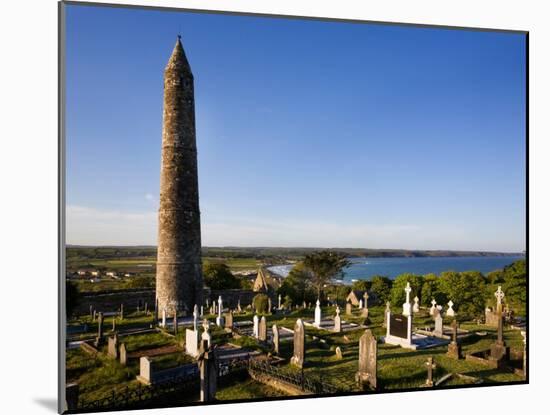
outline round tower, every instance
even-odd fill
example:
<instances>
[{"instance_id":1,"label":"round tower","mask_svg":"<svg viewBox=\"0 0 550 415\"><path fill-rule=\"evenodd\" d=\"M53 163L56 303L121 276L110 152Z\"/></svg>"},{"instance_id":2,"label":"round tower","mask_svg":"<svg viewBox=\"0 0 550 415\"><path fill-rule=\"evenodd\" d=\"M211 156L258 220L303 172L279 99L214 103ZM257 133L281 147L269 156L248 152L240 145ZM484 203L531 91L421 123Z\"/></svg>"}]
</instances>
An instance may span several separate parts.
<instances>
[{"instance_id":1,"label":"round tower","mask_svg":"<svg viewBox=\"0 0 550 415\"><path fill-rule=\"evenodd\" d=\"M158 313L165 309L168 316L172 316L177 310L188 314L192 311L195 304L202 304L203 281L202 276L200 215L199 206L196 137L194 103L194 79L179 36L164 72L164 95L159 215L158 216L158 248L156 278L156 295Z\"/></svg>"}]
</instances>

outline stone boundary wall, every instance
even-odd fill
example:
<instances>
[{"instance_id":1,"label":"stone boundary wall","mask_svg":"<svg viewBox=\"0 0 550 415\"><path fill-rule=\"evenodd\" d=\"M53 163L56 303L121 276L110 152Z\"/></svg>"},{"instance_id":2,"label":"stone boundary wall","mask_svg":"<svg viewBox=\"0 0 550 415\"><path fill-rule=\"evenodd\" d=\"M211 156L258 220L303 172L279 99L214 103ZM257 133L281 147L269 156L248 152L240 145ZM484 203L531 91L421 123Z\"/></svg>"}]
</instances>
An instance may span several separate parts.
<instances>
[{"instance_id":1,"label":"stone boundary wall","mask_svg":"<svg viewBox=\"0 0 550 415\"><path fill-rule=\"evenodd\" d=\"M74 313L78 315L89 314L90 310L90 305L98 311L107 312L119 311L121 304L124 304L124 313L130 313L135 312L140 301L142 310L146 301L150 312L154 311L155 294L155 290L120 290L118 291L93 293L84 293L75 309Z\"/></svg>"}]
</instances>

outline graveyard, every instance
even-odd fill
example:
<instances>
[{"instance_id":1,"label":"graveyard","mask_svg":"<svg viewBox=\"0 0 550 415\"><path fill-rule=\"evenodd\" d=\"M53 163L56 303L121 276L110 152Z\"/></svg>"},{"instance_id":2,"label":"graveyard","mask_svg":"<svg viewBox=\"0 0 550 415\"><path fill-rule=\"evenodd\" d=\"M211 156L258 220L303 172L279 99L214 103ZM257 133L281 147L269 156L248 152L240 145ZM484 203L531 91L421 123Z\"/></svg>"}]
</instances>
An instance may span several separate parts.
<instances>
[{"instance_id":1,"label":"graveyard","mask_svg":"<svg viewBox=\"0 0 550 415\"><path fill-rule=\"evenodd\" d=\"M410 288L407 284L407 300L402 306L361 304L357 306L323 303L285 307L275 302L266 310L253 310L253 305L224 306L222 298L195 309L192 316L179 316L174 320L145 303L130 311L123 303L118 310L98 311L91 308L88 314L75 316L67 325L67 401L76 396L71 408L77 412L115 408L134 408L202 402L247 400L302 395L320 395L350 393L373 393L382 391L520 382L524 380L524 332L503 321L501 300L505 294L499 289L496 293L496 311L487 311L487 321L461 321L450 305L421 307L409 296Z\"/></svg>"}]
</instances>

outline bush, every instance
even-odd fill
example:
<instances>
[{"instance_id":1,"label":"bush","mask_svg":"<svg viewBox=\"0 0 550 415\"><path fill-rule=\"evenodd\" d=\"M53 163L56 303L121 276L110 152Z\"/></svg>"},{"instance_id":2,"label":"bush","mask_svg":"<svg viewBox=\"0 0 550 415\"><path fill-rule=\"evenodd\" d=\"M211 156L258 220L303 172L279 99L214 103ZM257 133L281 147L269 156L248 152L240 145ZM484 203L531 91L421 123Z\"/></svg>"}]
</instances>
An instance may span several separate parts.
<instances>
[{"instance_id":1,"label":"bush","mask_svg":"<svg viewBox=\"0 0 550 415\"><path fill-rule=\"evenodd\" d=\"M268 311L268 307L269 303L268 296L265 294L257 294L253 299L252 303L257 314L258 313L267 313Z\"/></svg>"}]
</instances>

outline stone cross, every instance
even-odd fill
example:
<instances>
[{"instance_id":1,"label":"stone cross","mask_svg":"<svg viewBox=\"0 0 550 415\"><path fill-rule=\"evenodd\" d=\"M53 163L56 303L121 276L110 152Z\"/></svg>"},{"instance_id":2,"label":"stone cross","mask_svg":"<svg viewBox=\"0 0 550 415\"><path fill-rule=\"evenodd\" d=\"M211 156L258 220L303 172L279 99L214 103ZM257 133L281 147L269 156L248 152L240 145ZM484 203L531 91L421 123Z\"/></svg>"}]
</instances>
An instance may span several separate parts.
<instances>
[{"instance_id":1,"label":"stone cross","mask_svg":"<svg viewBox=\"0 0 550 415\"><path fill-rule=\"evenodd\" d=\"M215 351L210 349L208 342L203 340L201 343L200 354L198 358L200 377L200 402L211 402L215 400L215 398L217 387L217 377L218 375L216 357Z\"/></svg>"},{"instance_id":2,"label":"stone cross","mask_svg":"<svg viewBox=\"0 0 550 415\"><path fill-rule=\"evenodd\" d=\"M291 364L299 367L303 367L305 360L305 332L304 325L301 319L297 319L294 328L294 350L293 355L291 359Z\"/></svg>"},{"instance_id":3,"label":"stone cross","mask_svg":"<svg viewBox=\"0 0 550 415\"><path fill-rule=\"evenodd\" d=\"M368 300L369 296L366 290L363 296L364 300L364 308L368 308Z\"/></svg>"},{"instance_id":4,"label":"stone cross","mask_svg":"<svg viewBox=\"0 0 550 415\"><path fill-rule=\"evenodd\" d=\"M406 300L404 304L403 305L403 313L401 313L405 316L411 315L412 309L410 301L410 293L412 289L409 282L407 282L407 284L404 290L406 294Z\"/></svg>"},{"instance_id":5,"label":"stone cross","mask_svg":"<svg viewBox=\"0 0 550 415\"><path fill-rule=\"evenodd\" d=\"M338 333L340 333L342 330L341 324L340 309L338 305L336 307L336 315L334 318L334 331Z\"/></svg>"},{"instance_id":6,"label":"stone cross","mask_svg":"<svg viewBox=\"0 0 550 415\"><path fill-rule=\"evenodd\" d=\"M259 334L259 319L258 315L254 315L253 320L253 337L258 338Z\"/></svg>"},{"instance_id":7,"label":"stone cross","mask_svg":"<svg viewBox=\"0 0 550 415\"><path fill-rule=\"evenodd\" d=\"M265 316L262 316L259 323L258 334L258 339L263 342L265 342L267 339L267 331L266 320Z\"/></svg>"},{"instance_id":8,"label":"stone cross","mask_svg":"<svg viewBox=\"0 0 550 415\"><path fill-rule=\"evenodd\" d=\"M433 386L433 371L436 367L436 365L433 360L433 357L428 357L427 361L425 364L427 367L427 373L426 386L431 387Z\"/></svg>"},{"instance_id":9,"label":"stone cross","mask_svg":"<svg viewBox=\"0 0 550 415\"><path fill-rule=\"evenodd\" d=\"M413 312L418 313L419 311L419 299L416 295L413 300L414 301L413 308Z\"/></svg>"},{"instance_id":10,"label":"stone cross","mask_svg":"<svg viewBox=\"0 0 550 415\"><path fill-rule=\"evenodd\" d=\"M391 314L391 303L388 301L387 300L384 315L383 327L386 328L388 325L388 315Z\"/></svg>"},{"instance_id":11,"label":"stone cross","mask_svg":"<svg viewBox=\"0 0 550 415\"><path fill-rule=\"evenodd\" d=\"M272 334L273 350L274 354L279 354L279 332L278 328L276 324L275 323L272 327Z\"/></svg>"},{"instance_id":12,"label":"stone cross","mask_svg":"<svg viewBox=\"0 0 550 415\"><path fill-rule=\"evenodd\" d=\"M321 324L321 313L320 302L318 298L316 302L315 314L314 325L319 328L320 328Z\"/></svg>"},{"instance_id":13,"label":"stone cross","mask_svg":"<svg viewBox=\"0 0 550 415\"><path fill-rule=\"evenodd\" d=\"M432 315L433 316L436 309L436 307L437 303L435 299L431 299L433 300L431 301L432 307L430 309L430 315Z\"/></svg>"},{"instance_id":14,"label":"stone cross","mask_svg":"<svg viewBox=\"0 0 550 415\"><path fill-rule=\"evenodd\" d=\"M500 286L499 285L497 290L494 294L497 300L497 305L496 310L497 312L501 312L502 310L502 300L504 299L505 295Z\"/></svg>"},{"instance_id":15,"label":"stone cross","mask_svg":"<svg viewBox=\"0 0 550 415\"><path fill-rule=\"evenodd\" d=\"M195 303L193 311L193 330L196 331L197 331L198 317L199 317L198 312L198 307ZM202 309L202 306L201 307Z\"/></svg>"},{"instance_id":16,"label":"stone cross","mask_svg":"<svg viewBox=\"0 0 550 415\"><path fill-rule=\"evenodd\" d=\"M454 317L455 316L455 312L452 307L453 307L454 304L451 299L447 304L448 306L448 308L446 312L446 315L450 317Z\"/></svg>"},{"instance_id":17,"label":"stone cross","mask_svg":"<svg viewBox=\"0 0 550 415\"><path fill-rule=\"evenodd\" d=\"M372 333L370 329L367 329L363 335L359 338L359 359L358 370L356 374L356 381L363 390L366 387L376 389L377 385L377 342L376 338Z\"/></svg>"}]
</instances>

